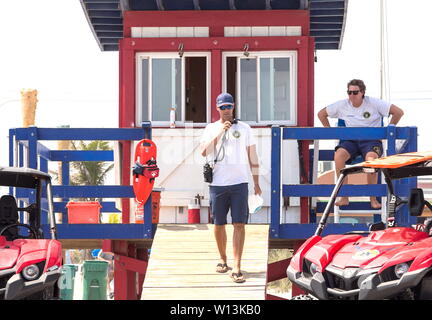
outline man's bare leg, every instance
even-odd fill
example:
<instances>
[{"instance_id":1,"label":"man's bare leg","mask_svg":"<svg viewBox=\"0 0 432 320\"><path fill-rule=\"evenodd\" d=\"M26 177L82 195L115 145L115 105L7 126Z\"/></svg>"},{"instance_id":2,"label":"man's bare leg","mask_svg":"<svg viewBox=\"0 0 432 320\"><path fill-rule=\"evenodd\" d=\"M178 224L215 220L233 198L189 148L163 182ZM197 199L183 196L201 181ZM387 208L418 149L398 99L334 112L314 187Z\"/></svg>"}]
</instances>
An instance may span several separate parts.
<instances>
[{"instance_id":1,"label":"man's bare leg","mask_svg":"<svg viewBox=\"0 0 432 320\"><path fill-rule=\"evenodd\" d=\"M377 173L370 173L372 174L367 174L367 183L370 184L377 184L378 177ZM376 197L371 196L370 199L371 207L375 209L380 209L381 207L381 205L376 198ZM370 161L378 158L378 154L374 152L368 152L366 155L365 159L366 161Z\"/></svg>"},{"instance_id":2,"label":"man's bare leg","mask_svg":"<svg viewBox=\"0 0 432 320\"><path fill-rule=\"evenodd\" d=\"M245 281L244 275L241 272L241 259L244 245L245 237L245 224L241 223L233 223L234 228L233 237L233 245L234 265L232 271L230 275L234 282L241 283Z\"/></svg>"},{"instance_id":3,"label":"man's bare leg","mask_svg":"<svg viewBox=\"0 0 432 320\"><path fill-rule=\"evenodd\" d=\"M232 272L235 273L239 273L241 269L241 259L244 246L245 236L245 224L241 223L234 223L233 226L234 226L233 239L233 246L234 264Z\"/></svg>"},{"instance_id":4,"label":"man's bare leg","mask_svg":"<svg viewBox=\"0 0 432 320\"><path fill-rule=\"evenodd\" d=\"M340 174L340 170L342 170L345 166L346 161L350 159L350 155L346 149L342 148L338 148L334 156L335 165L336 177L339 178ZM344 206L349 204L349 198L347 197L340 197L336 200L335 205L338 206Z\"/></svg>"},{"instance_id":5,"label":"man's bare leg","mask_svg":"<svg viewBox=\"0 0 432 320\"><path fill-rule=\"evenodd\" d=\"M214 234L218 249L220 256L220 263L225 264L227 263L226 247L227 239L225 225L214 225Z\"/></svg>"}]
</instances>

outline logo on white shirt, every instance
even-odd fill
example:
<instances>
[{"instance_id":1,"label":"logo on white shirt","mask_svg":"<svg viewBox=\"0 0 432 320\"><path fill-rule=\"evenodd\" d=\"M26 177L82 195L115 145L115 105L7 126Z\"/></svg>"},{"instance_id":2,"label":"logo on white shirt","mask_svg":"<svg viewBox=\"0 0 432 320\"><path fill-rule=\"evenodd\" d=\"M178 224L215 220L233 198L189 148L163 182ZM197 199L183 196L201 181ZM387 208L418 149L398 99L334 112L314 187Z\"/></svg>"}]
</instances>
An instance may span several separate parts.
<instances>
[{"instance_id":1,"label":"logo on white shirt","mask_svg":"<svg viewBox=\"0 0 432 320\"><path fill-rule=\"evenodd\" d=\"M367 119L368 118L372 115L367 111L366 110L363 114L363 117Z\"/></svg>"}]
</instances>

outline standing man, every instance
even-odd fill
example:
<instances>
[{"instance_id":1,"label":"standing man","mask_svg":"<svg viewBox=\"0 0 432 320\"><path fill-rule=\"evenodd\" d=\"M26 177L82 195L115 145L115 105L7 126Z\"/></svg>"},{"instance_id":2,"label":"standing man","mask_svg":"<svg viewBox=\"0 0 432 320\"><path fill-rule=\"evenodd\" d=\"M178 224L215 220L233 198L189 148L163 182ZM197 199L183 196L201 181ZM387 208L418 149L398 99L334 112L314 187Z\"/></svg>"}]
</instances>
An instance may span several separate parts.
<instances>
[{"instance_id":1,"label":"standing man","mask_svg":"<svg viewBox=\"0 0 432 320\"><path fill-rule=\"evenodd\" d=\"M226 247L227 237L225 228L228 210L231 209L232 222L234 227L233 242L234 265L230 276L234 282L240 283L246 281L241 271L241 259L245 238L245 225L248 219L248 183L251 171L254 184L254 194L262 194L259 182L259 166L255 140L250 125L234 119L234 104L233 97L228 93L221 93L216 100L216 106L220 116L219 120L207 125L202 136L200 148L202 156L205 156L210 163L214 163L213 170L213 180L209 186L211 214L214 225L214 233L221 261L217 264L216 271L220 273L225 273L230 269L227 264Z\"/></svg>"},{"instance_id":2,"label":"standing man","mask_svg":"<svg viewBox=\"0 0 432 320\"><path fill-rule=\"evenodd\" d=\"M347 127L382 127L382 117L391 117L389 124L397 124L404 113L400 108L388 102L375 98L365 96L366 86L362 80L354 79L347 83L347 89L348 99L341 100L322 109L317 113L319 118L324 127L331 127L327 117L343 119ZM365 161L369 161L377 158L381 156L383 151L382 141L378 140L341 140L337 147L336 145L334 158L337 178L340 174L340 170L345 167L345 163L349 163L358 155L362 155ZM349 197L340 197L335 203L336 206L343 206L349 204ZM367 174L367 180L368 184L377 184L377 173ZM377 209L381 208L381 204L377 201L376 197L370 197L371 207Z\"/></svg>"}]
</instances>

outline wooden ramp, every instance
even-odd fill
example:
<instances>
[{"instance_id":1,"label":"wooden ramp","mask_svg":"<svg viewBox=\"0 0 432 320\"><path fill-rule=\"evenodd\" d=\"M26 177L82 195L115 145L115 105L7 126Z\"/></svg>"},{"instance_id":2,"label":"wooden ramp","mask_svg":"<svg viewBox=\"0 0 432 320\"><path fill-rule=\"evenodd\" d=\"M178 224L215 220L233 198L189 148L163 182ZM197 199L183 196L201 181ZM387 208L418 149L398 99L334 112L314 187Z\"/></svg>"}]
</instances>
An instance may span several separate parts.
<instances>
[{"instance_id":1,"label":"wooden ramp","mask_svg":"<svg viewBox=\"0 0 432 320\"><path fill-rule=\"evenodd\" d=\"M141 300L230 300L234 299L245 300L265 300L266 277L268 256L268 237L269 225L246 225L246 236L242 259L242 272L245 276L246 282L239 284L232 281L228 273L222 274L215 272L216 265L219 261L219 255L213 233L213 224L159 224L154 238L142 291ZM226 228L227 232L227 248L228 266L233 266L232 240L233 226L228 224Z\"/></svg>"}]
</instances>

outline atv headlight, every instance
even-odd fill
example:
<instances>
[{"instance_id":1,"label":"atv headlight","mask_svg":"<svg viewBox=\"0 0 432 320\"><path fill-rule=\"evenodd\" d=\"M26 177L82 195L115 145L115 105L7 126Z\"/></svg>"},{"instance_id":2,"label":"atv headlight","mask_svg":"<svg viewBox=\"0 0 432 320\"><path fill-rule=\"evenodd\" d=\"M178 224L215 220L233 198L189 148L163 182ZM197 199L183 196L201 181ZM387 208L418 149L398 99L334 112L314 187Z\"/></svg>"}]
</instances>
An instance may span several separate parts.
<instances>
[{"instance_id":1,"label":"atv headlight","mask_svg":"<svg viewBox=\"0 0 432 320\"><path fill-rule=\"evenodd\" d=\"M33 264L26 267L22 270L22 275L24 278L24 279L29 281L34 280L38 278L40 273L39 267L35 264Z\"/></svg>"},{"instance_id":2,"label":"atv headlight","mask_svg":"<svg viewBox=\"0 0 432 320\"><path fill-rule=\"evenodd\" d=\"M314 273L317 273L318 272L317 265L313 263L311 263L310 268L310 272L312 276L316 274Z\"/></svg>"},{"instance_id":3,"label":"atv headlight","mask_svg":"<svg viewBox=\"0 0 432 320\"><path fill-rule=\"evenodd\" d=\"M403 274L407 272L409 268L409 264L407 263L399 263L401 264L397 264L394 269L395 274L399 279L401 278Z\"/></svg>"}]
</instances>

